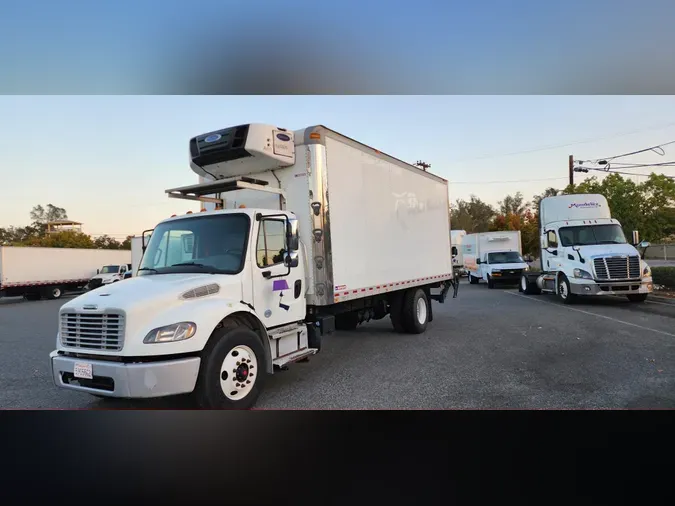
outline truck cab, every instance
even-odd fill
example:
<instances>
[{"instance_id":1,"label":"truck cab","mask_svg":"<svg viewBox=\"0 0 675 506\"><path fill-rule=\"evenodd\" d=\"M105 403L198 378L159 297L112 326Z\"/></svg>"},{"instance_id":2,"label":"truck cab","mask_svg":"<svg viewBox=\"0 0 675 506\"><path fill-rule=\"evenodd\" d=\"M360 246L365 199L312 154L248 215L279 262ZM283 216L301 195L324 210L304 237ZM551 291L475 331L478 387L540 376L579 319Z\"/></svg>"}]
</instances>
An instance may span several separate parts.
<instances>
[{"instance_id":1,"label":"truck cab","mask_svg":"<svg viewBox=\"0 0 675 506\"><path fill-rule=\"evenodd\" d=\"M104 265L101 269L97 269L97 274L91 278L87 286L91 290L99 287L103 285L107 285L121 280L125 278L125 274L131 270L131 264L123 264L119 265Z\"/></svg>"},{"instance_id":2,"label":"truck cab","mask_svg":"<svg viewBox=\"0 0 675 506\"><path fill-rule=\"evenodd\" d=\"M609 296L626 295L631 302L643 302L653 289L650 267L642 258L635 245L629 243L619 222L611 216L607 200L601 195L565 195L542 199L540 206L541 273L522 277L520 290L527 293L556 293L564 303L571 303L579 296ZM647 242L638 246L648 246Z\"/></svg>"},{"instance_id":3,"label":"truck cab","mask_svg":"<svg viewBox=\"0 0 675 506\"><path fill-rule=\"evenodd\" d=\"M519 283L522 273L529 270L529 266L518 251L492 251L485 253L477 261L480 278L487 283L489 288L493 288L497 284L515 284Z\"/></svg>"}]
</instances>

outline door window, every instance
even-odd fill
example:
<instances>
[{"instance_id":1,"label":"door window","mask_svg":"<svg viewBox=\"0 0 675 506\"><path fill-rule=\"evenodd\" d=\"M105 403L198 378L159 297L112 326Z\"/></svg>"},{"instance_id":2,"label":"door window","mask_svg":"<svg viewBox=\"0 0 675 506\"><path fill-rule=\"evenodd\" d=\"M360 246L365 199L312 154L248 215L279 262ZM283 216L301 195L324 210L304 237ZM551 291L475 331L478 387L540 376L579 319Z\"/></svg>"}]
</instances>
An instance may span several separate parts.
<instances>
[{"instance_id":1,"label":"door window","mask_svg":"<svg viewBox=\"0 0 675 506\"><path fill-rule=\"evenodd\" d=\"M261 221L258 234L256 252L257 265L262 268L277 265L283 263L284 255L286 251L285 237L286 226L283 220L266 219Z\"/></svg>"},{"instance_id":2,"label":"door window","mask_svg":"<svg viewBox=\"0 0 675 506\"><path fill-rule=\"evenodd\" d=\"M550 229L547 233L547 239L549 247L555 248L558 247L558 242L557 237L555 231L551 230Z\"/></svg>"}]
</instances>

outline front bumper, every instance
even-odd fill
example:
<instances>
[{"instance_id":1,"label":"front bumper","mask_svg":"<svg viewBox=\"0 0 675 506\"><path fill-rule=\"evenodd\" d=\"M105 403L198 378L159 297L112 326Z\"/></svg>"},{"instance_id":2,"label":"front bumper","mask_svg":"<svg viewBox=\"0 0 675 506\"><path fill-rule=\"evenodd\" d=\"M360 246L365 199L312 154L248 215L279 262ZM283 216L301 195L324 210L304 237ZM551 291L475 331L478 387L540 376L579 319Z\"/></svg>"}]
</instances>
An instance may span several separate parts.
<instances>
[{"instance_id":1,"label":"front bumper","mask_svg":"<svg viewBox=\"0 0 675 506\"><path fill-rule=\"evenodd\" d=\"M50 361L54 383L58 387L110 397L127 398L151 398L190 393L195 388L200 365L200 357L194 357L154 362L132 364L100 360L82 359L61 355L55 351L50 354ZM76 379L73 374L76 362L91 364L93 380Z\"/></svg>"},{"instance_id":2,"label":"front bumper","mask_svg":"<svg viewBox=\"0 0 675 506\"><path fill-rule=\"evenodd\" d=\"M581 295L596 296L642 294L648 294L653 292L653 283L649 281L638 280L617 282L606 281L598 282L589 280L585 280L581 282L570 283L571 292L576 295Z\"/></svg>"},{"instance_id":3,"label":"front bumper","mask_svg":"<svg viewBox=\"0 0 675 506\"><path fill-rule=\"evenodd\" d=\"M492 275L491 280L495 283L513 284L517 284L520 282L522 275L522 271L514 274L508 273L510 274Z\"/></svg>"}]
</instances>

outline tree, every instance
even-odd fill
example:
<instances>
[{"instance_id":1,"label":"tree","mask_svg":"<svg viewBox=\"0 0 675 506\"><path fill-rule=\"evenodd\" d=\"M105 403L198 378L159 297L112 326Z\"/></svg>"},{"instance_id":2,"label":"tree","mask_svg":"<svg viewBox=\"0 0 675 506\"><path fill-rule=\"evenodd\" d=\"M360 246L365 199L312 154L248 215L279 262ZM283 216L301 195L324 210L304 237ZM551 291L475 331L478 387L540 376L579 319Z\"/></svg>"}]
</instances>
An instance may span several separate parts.
<instances>
[{"instance_id":1,"label":"tree","mask_svg":"<svg viewBox=\"0 0 675 506\"><path fill-rule=\"evenodd\" d=\"M120 248L120 249L125 250L131 250L131 240L133 236L127 236L125 240L121 243Z\"/></svg>"},{"instance_id":2,"label":"tree","mask_svg":"<svg viewBox=\"0 0 675 506\"><path fill-rule=\"evenodd\" d=\"M87 249L94 248L94 242L90 236L78 231L63 231L32 238L23 242L21 246L47 247L56 248L80 248Z\"/></svg>"},{"instance_id":3,"label":"tree","mask_svg":"<svg viewBox=\"0 0 675 506\"><path fill-rule=\"evenodd\" d=\"M484 232L490 229L491 222L496 213L493 207L484 202L474 195L471 195L469 201L458 199L455 204L451 209L451 225L453 230L465 230L469 233L480 232Z\"/></svg>"},{"instance_id":4,"label":"tree","mask_svg":"<svg viewBox=\"0 0 675 506\"><path fill-rule=\"evenodd\" d=\"M499 213L504 216L514 215L519 217L523 216L530 203L524 201L524 198L521 192L518 192L514 195L507 195L503 200L499 202Z\"/></svg>"},{"instance_id":5,"label":"tree","mask_svg":"<svg viewBox=\"0 0 675 506\"><path fill-rule=\"evenodd\" d=\"M106 235L102 235L104 236L100 236L93 240L93 244L95 248L100 249L112 249L116 250L121 248L121 243L115 239Z\"/></svg>"}]
</instances>

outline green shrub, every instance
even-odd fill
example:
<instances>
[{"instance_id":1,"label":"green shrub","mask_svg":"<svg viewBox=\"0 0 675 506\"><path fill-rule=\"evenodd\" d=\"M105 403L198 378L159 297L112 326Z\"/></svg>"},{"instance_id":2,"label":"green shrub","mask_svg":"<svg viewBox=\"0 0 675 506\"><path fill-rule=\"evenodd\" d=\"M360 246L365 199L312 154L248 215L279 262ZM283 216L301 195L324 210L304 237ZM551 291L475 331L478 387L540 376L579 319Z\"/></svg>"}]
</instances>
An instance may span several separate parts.
<instances>
[{"instance_id":1,"label":"green shrub","mask_svg":"<svg viewBox=\"0 0 675 506\"><path fill-rule=\"evenodd\" d=\"M652 275L654 284L658 285L662 285L667 287L671 289L675 289L675 267L652 267Z\"/></svg>"}]
</instances>

